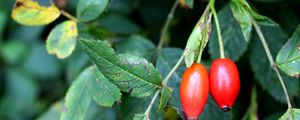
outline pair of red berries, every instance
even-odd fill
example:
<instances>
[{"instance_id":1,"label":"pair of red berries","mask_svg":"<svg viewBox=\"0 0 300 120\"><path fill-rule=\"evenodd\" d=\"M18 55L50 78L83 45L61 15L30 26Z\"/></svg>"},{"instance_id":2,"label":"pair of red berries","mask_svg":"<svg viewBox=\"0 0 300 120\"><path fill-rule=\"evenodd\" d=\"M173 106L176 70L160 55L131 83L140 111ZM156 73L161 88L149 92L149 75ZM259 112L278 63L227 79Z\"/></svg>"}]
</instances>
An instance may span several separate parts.
<instances>
[{"instance_id":1,"label":"pair of red berries","mask_svg":"<svg viewBox=\"0 0 300 120\"><path fill-rule=\"evenodd\" d=\"M183 75L180 87L180 98L182 105L182 107L187 119L190 120L198 119L199 116L203 110L205 105L208 98L209 92L219 107L225 112L229 111L233 105L238 95L240 87L240 80L238 70L234 62L228 58L223 59L219 58L213 62L211 66L209 76L205 67L201 64L194 63L191 67L186 69Z\"/></svg>"}]
</instances>

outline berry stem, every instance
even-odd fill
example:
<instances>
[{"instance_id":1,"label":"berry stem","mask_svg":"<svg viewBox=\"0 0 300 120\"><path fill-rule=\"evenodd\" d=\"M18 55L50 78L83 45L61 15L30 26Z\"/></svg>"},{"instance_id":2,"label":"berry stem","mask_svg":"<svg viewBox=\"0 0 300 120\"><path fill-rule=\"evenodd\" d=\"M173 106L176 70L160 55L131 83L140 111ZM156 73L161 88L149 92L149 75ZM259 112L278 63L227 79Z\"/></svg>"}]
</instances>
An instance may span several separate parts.
<instances>
[{"instance_id":1,"label":"berry stem","mask_svg":"<svg viewBox=\"0 0 300 120\"><path fill-rule=\"evenodd\" d=\"M209 3L209 5L213 15L215 24L216 24L217 33L219 44L220 52L220 56L221 58L225 58L224 50L223 41L222 39L220 27L218 17L214 6L215 0L210 0Z\"/></svg>"},{"instance_id":2,"label":"berry stem","mask_svg":"<svg viewBox=\"0 0 300 120\"><path fill-rule=\"evenodd\" d=\"M287 89L285 84L280 73L279 72L279 71L275 63L269 48L264 36L259 25L257 24L256 20L252 20L252 22L257 33L262 43L267 56L269 61L272 68L276 73L278 78L279 78L279 80L284 91L284 93L286 97L286 99L288 106L289 109L292 108L292 107L289 97Z\"/></svg>"}]
</instances>

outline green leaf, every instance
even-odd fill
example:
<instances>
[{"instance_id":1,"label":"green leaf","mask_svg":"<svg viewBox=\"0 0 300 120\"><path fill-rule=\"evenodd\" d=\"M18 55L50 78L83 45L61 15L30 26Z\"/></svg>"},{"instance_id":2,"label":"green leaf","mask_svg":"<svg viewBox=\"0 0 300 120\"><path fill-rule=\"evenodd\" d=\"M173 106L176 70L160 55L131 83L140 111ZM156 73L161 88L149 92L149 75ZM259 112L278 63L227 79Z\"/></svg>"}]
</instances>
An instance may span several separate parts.
<instances>
[{"instance_id":1,"label":"green leaf","mask_svg":"<svg viewBox=\"0 0 300 120\"><path fill-rule=\"evenodd\" d=\"M194 4L194 0L179 0L179 4L184 7L186 7L186 6L191 9L192 9Z\"/></svg>"},{"instance_id":2,"label":"green leaf","mask_svg":"<svg viewBox=\"0 0 300 120\"><path fill-rule=\"evenodd\" d=\"M242 31L245 39L248 43L249 42L252 28L252 17L248 11L244 8L242 4L238 3L240 2L236 0L237 1L232 0L230 5L233 15L236 20L240 25Z\"/></svg>"},{"instance_id":3,"label":"green leaf","mask_svg":"<svg viewBox=\"0 0 300 120\"><path fill-rule=\"evenodd\" d=\"M238 0L241 5L242 3L242 5L252 16L260 25L271 26L277 26L279 25L267 17L265 16L263 16L255 12L250 6L247 2L246 0ZM233 0L235 1L237 0Z\"/></svg>"},{"instance_id":4,"label":"green leaf","mask_svg":"<svg viewBox=\"0 0 300 120\"><path fill-rule=\"evenodd\" d=\"M157 60L156 63L157 68L159 71L163 78L165 78L171 70L175 65L180 58L182 53L184 51L178 48L164 48L159 55ZM179 88L181 80L181 78L185 69L185 65L183 64L181 64L178 68L172 75L167 85L173 89L172 95L171 95L172 97L169 102L170 104L179 108L181 108L181 105L179 95Z\"/></svg>"},{"instance_id":5,"label":"green leaf","mask_svg":"<svg viewBox=\"0 0 300 120\"><path fill-rule=\"evenodd\" d=\"M117 113L118 114L119 114L118 111L118 107L119 109L120 105L114 105L112 108L108 107L100 107L93 101L92 101L89 107L89 109L86 115L85 120L116 120Z\"/></svg>"},{"instance_id":6,"label":"green leaf","mask_svg":"<svg viewBox=\"0 0 300 120\"><path fill-rule=\"evenodd\" d=\"M20 69L10 69L7 71L6 78L6 93L5 93L6 95L18 100L23 101L20 103L26 106L30 106L25 104L30 104L32 105L37 98L38 96L38 89L36 81L29 75Z\"/></svg>"},{"instance_id":7,"label":"green leaf","mask_svg":"<svg viewBox=\"0 0 300 120\"><path fill-rule=\"evenodd\" d=\"M220 27L222 36L223 37L223 41L225 56L235 61L239 60L240 57L244 54L247 49L248 44L243 35L241 28L239 24L234 18L229 5L227 5L225 6L219 10L218 15L220 23ZM219 58L220 57L219 46L216 29L212 29L212 31L209 44L209 52L212 58L215 59ZM216 28L215 24L214 23L212 28Z\"/></svg>"},{"instance_id":8,"label":"green leaf","mask_svg":"<svg viewBox=\"0 0 300 120\"><path fill-rule=\"evenodd\" d=\"M0 55L3 59L6 62L11 65L15 65L19 63L21 63L21 62L27 54L28 50L28 48L24 43L16 41L10 41L6 43L2 43L1 47L0 48Z\"/></svg>"},{"instance_id":9,"label":"green leaf","mask_svg":"<svg viewBox=\"0 0 300 120\"><path fill-rule=\"evenodd\" d=\"M231 112L227 113L223 112L220 109L216 104L214 100L210 97L209 98L202 113L201 112L201 117L200 115L199 120L231 120L233 118L233 114Z\"/></svg>"},{"instance_id":10,"label":"green leaf","mask_svg":"<svg viewBox=\"0 0 300 120\"><path fill-rule=\"evenodd\" d=\"M58 8L52 3L51 2L50 6L41 6L37 1L29 0L17 0L14 7L12 11L12 18L21 24L33 26L45 25L50 23L57 19L60 15L60 12Z\"/></svg>"},{"instance_id":11,"label":"green leaf","mask_svg":"<svg viewBox=\"0 0 300 120\"><path fill-rule=\"evenodd\" d=\"M68 57L72 53L75 48L76 44L76 39L78 34L76 22L74 21L68 20L58 25L52 30L51 31L47 38L46 46L49 54L56 54L58 58L64 59L64 58Z\"/></svg>"},{"instance_id":12,"label":"green leaf","mask_svg":"<svg viewBox=\"0 0 300 120\"><path fill-rule=\"evenodd\" d=\"M66 96L65 99L65 110L62 114L61 119L65 120L65 119L69 120L70 119L84 119L87 111L91 102L91 100L93 100L97 103L102 106L112 106L113 103L121 98L121 93L119 89L102 75L101 72L99 72L95 66L93 66L84 70L78 77L74 82L68 91Z\"/></svg>"},{"instance_id":13,"label":"green leaf","mask_svg":"<svg viewBox=\"0 0 300 120\"><path fill-rule=\"evenodd\" d=\"M162 90L161 94L159 107L158 110L161 111L163 110L172 96L172 89L169 87L164 87Z\"/></svg>"},{"instance_id":14,"label":"green leaf","mask_svg":"<svg viewBox=\"0 0 300 120\"><path fill-rule=\"evenodd\" d=\"M21 69L6 69L5 73L5 77L6 78L2 79L6 81L0 81L5 83L4 86L4 94L1 99L0 106L0 112L1 118L14 120L26 119L30 119L30 115L32 117L37 110L35 104L39 95L38 90L38 85L36 81L28 74L25 73L27 72Z\"/></svg>"},{"instance_id":15,"label":"green leaf","mask_svg":"<svg viewBox=\"0 0 300 120\"><path fill-rule=\"evenodd\" d=\"M58 77L62 72L62 68L60 64L60 60L59 62L58 59L53 56L49 55L47 52L44 44L38 42L31 45L30 46L31 49L29 50L28 55L23 64L22 65L25 69L25 70L34 75L42 79L39 80L48 80L49 78L53 78L51 79Z\"/></svg>"},{"instance_id":16,"label":"green leaf","mask_svg":"<svg viewBox=\"0 0 300 120\"><path fill-rule=\"evenodd\" d=\"M135 114L133 120L147 120L147 116L143 114Z\"/></svg>"},{"instance_id":17,"label":"green leaf","mask_svg":"<svg viewBox=\"0 0 300 120\"><path fill-rule=\"evenodd\" d=\"M283 115L278 119L280 120L299 120L300 118L300 109L292 108L290 109Z\"/></svg>"},{"instance_id":18,"label":"green leaf","mask_svg":"<svg viewBox=\"0 0 300 120\"><path fill-rule=\"evenodd\" d=\"M88 109L89 105L91 101L91 98L88 92L88 84L89 84L86 80L94 79L93 78L93 68L91 67L82 72L74 82L69 89L65 97L64 110L61 115L60 119L63 120L71 120L75 119L79 120L83 120L85 116Z\"/></svg>"},{"instance_id":19,"label":"green leaf","mask_svg":"<svg viewBox=\"0 0 300 120\"><path fill-rule=\"evenodd\" d=\"M251 45L250 58L250 63L256 79L263 89L270 93L273 98L278 101L283 102L281 103L286 103L286 101L284 93L277 76L274 71L273 71L266 55L265 51L259 38L256 33L254 34ZM261 28L264 35L270 48L270 50L274 58L286 40L288 39L286 34L282 31L280 27L276 26L262 26ZM289 77L285 74L281 74L289 93L290 97L298 95L299 85L299 80Z\"/></svg>"},{"instance_id":20,"label":"green leaf","mask_svg":"<svg viewBox=\"0 0 300 120\"><path fill-rule=\"evenodd\" d=\"M109 6L108 11L115 13L121 14L128 15L134 10L134 4L132 4L132 1L128 0L112 0Z\"/></svg>"},{"instance_id":21,"label":"green leaf","mask_svg":"<svg viewBox=\"0 0 300 120\"><path fill-rule=\"evenodd\" d=\"M108 6L109 0L79 0L77 6L77 18L81 21L90 21L95 19L102 13L103 13L107 6Z\"/></svg>"},{"instance_id":22,"label":"green leaf","mask_svg":"<svg viewBox=\"0 0 300 120\"><path fill-rule=\"evenodd\" d=\"M139 26L138 26L127 18L119 15L110 14L102 18L100 22L103 27L116 34L129 34L138 33L140 30Z\"/></svg>"},{"instance_id":23,"label":"green leaf","mask_svg":"<svg viewBox=\"0 0 300 120\"><path fill-rule=\"evenodd\" d=\"M53 104L51 106L47 111L40 116L39 116L37 120L52 120L56 119L54 120L59 120L60 115L64 108L63 103L63 101L60 101L56 102Z\"/></svg>"},{"instance_id":24,"label":"green leaf","mask_svg":"<svg viewBox=\"0 0 300 120\"><path fill-rule=\"evenodd\" d=\"M155 51L155 45L149 40L148 39L138 35L134 35L118 43L117 42L115 46L116 48L116 53L124 53L129 54L140 57L147 58L145 59L150 60L152 56Z\"/></svg>"},{"instance_id":25,"label":"green leaf","mask_svg":"<svg viewBox=\"0 0 300 120\"><path fill-rule=\"evenodd\" d=\"M278 24L269 18L265 16L257 15L259 14L254 14L254 16L256 20L258 23L258 24L266 26L280 26Z\"/></svg>"},{"instance_id":26,"label":"green leaf","mask_svg":"<svg viewBox=\"0 0 300 120\"><path fill-rule=\"evenodd\" d=\"M159 88L161 88L161 77L158 72L153 65L144 59L132 55L124 54L115 55L113 50L106 42L102 41L89 40L81 38L79 40L83 49L95 63L100 71L110 80L119 87L122 91L129 92L133 96L140 97L144 97L148 96L152 94Z\"/></svg>"},{"instance_id":27,"label":"green leaf","mask_svg":"<svg viewBox=\"0 0 300 120\"><path fill-rule=\"evenodd\" d=\"M17 27L13 29L13 30L8 33L9 36L8 37L13 39L21 41L27 43L33 43L40 40L43 33L45 28L45 26L17 26Z\"/></svg>"},{"instance_id":28,"label":"green leaf","mask_svg":"<svg viewBox=\"0 0 300 120\"><path fill-rule=\"evenodd\" d=\"M287 74L290 76L294 77L299 78L300 74L300 26L298 26L296 30L292 36L288 41L281 49L278 54L276 59L277 65L277 66Z\"/></svg>"},{"instance_id":29,"label":"green leaf","mask_svg":"<svg viewBox=\"0 0 300 120\"><path fill-rule=\"evenodd\" d=\"M84 120L105 120L112 119L114 120L116 115L116 109L114 108L104 107L100 107L93 101L91 101L91 104L90 104L86 115L85 116ZM49 109L38 117L37 120L59 120L59 118L61 115L62 111L64 111L64 105L62 100L60 101L58 101L51 105Z\"/></svg>"},{"instance_id":30,"label":"green leaf","mask_svg":"<svg viewBox=\"0 0 300 120\"><path fill-rule=\"evenodd\" d=\"M190 67L199 56L201 60L201 56L204 49L208 41L210 32L211 30L211 15L209 12L209 8L207 7L203 14L195 26L189 38L188 39L187 44L185 48L184 55L184 59L187 67Z\"/></svg>"},{"instance_id":31,"label":"green leaf","mask_svg":"<svg viewBox=\"0 0 300 120\"><path fill-rule=\"evenodd\" d=\"M120 100L121 96L121 94L120 90L117 86L113 84L106 78L104 76L101 72L96 69L96 66L92 68L94 73L94 78L90 79L88 84L89 84L88 90L90 95L95 102L102 106L107 106L111 107L115 101L116 101Z\"/></svg>"}]
</instances>

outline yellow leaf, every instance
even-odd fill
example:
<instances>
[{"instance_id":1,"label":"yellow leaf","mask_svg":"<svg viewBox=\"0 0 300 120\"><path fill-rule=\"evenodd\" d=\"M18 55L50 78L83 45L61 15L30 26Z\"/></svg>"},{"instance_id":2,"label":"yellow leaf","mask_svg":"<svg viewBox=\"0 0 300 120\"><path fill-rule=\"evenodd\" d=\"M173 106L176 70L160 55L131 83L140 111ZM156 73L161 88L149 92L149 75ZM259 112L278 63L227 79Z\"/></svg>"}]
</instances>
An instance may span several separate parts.
<instances>
[{"instance_id":1,"label":"yellow leaf","mask_svg":"<svg viewBox=\"0 0 300 120\"><path fill-rule=\"evenodd\" d=\"M50 6L41 6L38 2L31 0L17 0L14 7L12 11L12 18L16 21L21 24L32 26L46 25L52 22L58 18L60 14L60 11L52 2Z\"/></svg>"},{"instance_id":2,"label":"yellow leaf","mask_svg":"<svg viewBox=\"0 0 300 120\"><path fill-rule=\"evenodd\" d=\"M58 58L62 58L61 59L68 57L74 51L76 44L78 33L77 26L75 21L68 20L60 24L59 24L52 30L51 31L47 38L46 47L49 54L56 54Z\"/></svg>"}]
</instances>

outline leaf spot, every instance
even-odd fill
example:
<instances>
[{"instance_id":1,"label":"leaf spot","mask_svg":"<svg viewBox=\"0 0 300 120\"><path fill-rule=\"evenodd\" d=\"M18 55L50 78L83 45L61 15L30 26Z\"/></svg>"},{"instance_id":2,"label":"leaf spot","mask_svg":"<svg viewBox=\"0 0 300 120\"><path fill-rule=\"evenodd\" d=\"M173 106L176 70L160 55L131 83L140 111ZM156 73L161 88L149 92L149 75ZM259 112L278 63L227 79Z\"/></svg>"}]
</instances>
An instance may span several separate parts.
<instances>
[{"instance_id":1,"label":"leaf spot","mask_svg":"<svg viewBox=\"0 0 300 120\"><path fill-rule=\"evenodd\" d=\"M63 112L66 112L67 110L66 104L66 100L64 98L63 110Z\"/></svg>"},{"instance_id":2,"label":"leaf spot","mask_svg":"<svg viewBox=\"0 0 300 120\"><path fill-rule=\"evenodd\" d=\"M203 30L205 28L205 24L204 23L200 23L199 26L200 26L200 30Z\"/></svg>"},{"instance_id":3,"label":"leaf spot","mask_svg":"<svg viewBox=\"0 0 300 120\"><path fill-rule=\"evenodd\" d=\"M297 50L300 51L300 45L298 45Z\"/></svg>"},{"instance_id":4,"label":"leaf spot","mask_svg":"<svg viewBox=\"0 0 300 120\"><path fill-rule=\"evenodd\" d=\"M120 77L120 73L117 73L116 76L119 77Z\"/></svg>"},{"instance_id":5,"label":"leaf spot","mask_svg":"<svg viewBox=\"0 0 300 120\"><path fill-rule=\"evenodd\" d=\"M15 7L19 7L25 5L21 2L19 0L15 5Z\"/></svg>"}]
</instances>

